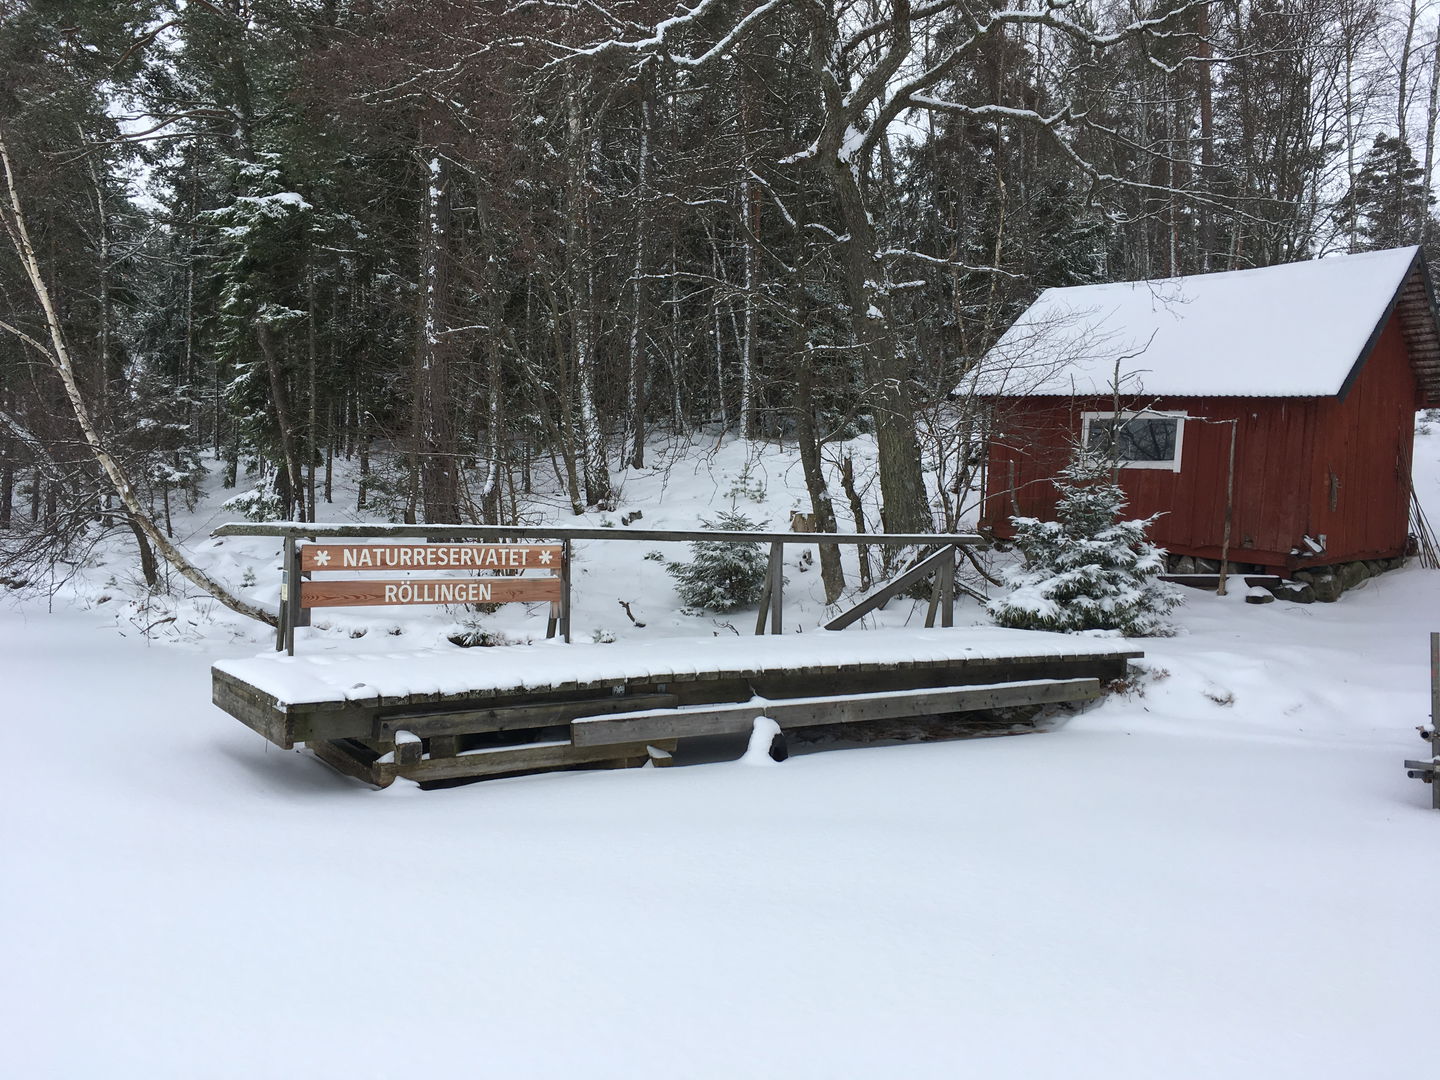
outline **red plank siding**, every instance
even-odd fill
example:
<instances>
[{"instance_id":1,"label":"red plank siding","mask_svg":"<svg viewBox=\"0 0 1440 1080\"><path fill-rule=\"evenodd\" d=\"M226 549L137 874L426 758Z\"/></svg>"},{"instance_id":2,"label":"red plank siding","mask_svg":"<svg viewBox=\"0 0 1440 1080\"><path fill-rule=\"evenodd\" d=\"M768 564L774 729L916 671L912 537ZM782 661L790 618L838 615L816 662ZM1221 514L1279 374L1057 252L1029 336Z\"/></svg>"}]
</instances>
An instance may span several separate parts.
<instances>
[{"instance_id":1,"label":"red plank siding","mask_svg":"<svg viewBox=\"0 0 1440 1080\"><path fill-rule=\"evenodd\" d=\"M1410 469L1414 432L1414 413L1419 404L1419 391L1398 320L1393 317L1347 396L1317 401L1317 441L1307 498L1312 535L1327 535L1326 560L1389 557L1403 552L1407 534ZM1330 473L1340 480L1333 511L1330 506Z\"/></svg>"},{"instance_id":2,"label":"red plank siding","mask_svg":"<svg viewBox=\"0 0 1440 1080\"><path fill-rule=\"evenodd\" d=\"M1133 517L1163 514L1151 529L1156 541L1175 553L1218 559L1223 527L1231 420L1237 423L1231 557L1235 561L1289 568L1400 554L1406 542L1409 466L1419 391L1398 323L1393 317L1345 398L1169 398L1122 401L1122 408L1187 412L1180 470L1122 469L1119 476ZM997 401L996 435L992 440L981 523L1003 537L1011 536L1009 478L1014 469L1020 514L1053 518L1057 494L1052 481L1080 435L1083 412L1111 410L1110 398L1031 398ZM1305 535L1326 535L1325 555L1300 561L1289 554ZM1329 475L1341 478L1335 511L1330 509Z\"/></svg>"}]
</instances>

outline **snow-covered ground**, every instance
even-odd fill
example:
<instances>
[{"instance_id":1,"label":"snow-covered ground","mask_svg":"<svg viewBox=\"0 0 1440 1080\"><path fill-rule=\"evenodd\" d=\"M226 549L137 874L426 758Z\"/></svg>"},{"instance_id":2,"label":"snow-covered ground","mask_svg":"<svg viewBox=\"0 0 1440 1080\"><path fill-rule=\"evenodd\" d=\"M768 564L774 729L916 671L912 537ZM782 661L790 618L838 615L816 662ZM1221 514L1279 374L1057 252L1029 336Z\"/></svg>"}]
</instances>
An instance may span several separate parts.
<instances>
[{"instance_id":1,"label":"snow-covered ground","mask_svg":"<svg viewBox=\"0 0 1440 1080\"><path fill-rule=\"evenodd\" d=\"M377 793L331 773L303 753L280 752L209 704L209 662L264 649L266 637L197 602L136 604L115 556L62 587L54 602L0 605L0 673L12 770L0 793L0 1063L14 1077L595 1077L1376 1078L1418 1075L1434 1022L1430 913L1440 892L1439 816L1400 762L1426 750L1412 729L1427 720L1426 634L1440 627L1440 573L1410 568L1373 580L1335 605L1257 607L1192 592L1177 637L1150 641L1138 685L1042 736L812 753L766 769L739 763L533 777L423 793L405 783ZM747 619L680 615L667 574L624 544L584 546L575 627L634 637L745 632ZM743 452L727 450L628 480L620 511L643 505L645 527L683 526L728 505ZM302 651L413 647L440 641L454 621L437 611L337 618L303 636ZM184 523L207 566L274 598L274 546L261 541L203 541L219 512L212 501ZM786 624L810 633L820 616L818 571L791 567ZM755 517L783 515L800 489L798 468L769 457ZM1440 431L1418 440L1418 487L1440 519ZM514 638L544 627L512 606L494 618ZM647 627L635 629L616 603L624 598Z\"/></svg>"}]
</instances>

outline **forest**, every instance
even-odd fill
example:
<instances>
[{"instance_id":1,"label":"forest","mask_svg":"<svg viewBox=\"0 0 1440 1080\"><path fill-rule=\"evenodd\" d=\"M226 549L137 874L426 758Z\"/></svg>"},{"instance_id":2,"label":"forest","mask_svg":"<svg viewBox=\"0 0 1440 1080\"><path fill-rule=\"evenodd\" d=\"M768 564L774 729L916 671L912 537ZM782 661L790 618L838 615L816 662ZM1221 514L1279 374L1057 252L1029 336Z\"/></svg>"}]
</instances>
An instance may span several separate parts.
<instances>
[{"instance_id":1,"label":"forest","mask_svg":"<svg viewBox=\"0 0 1440 1080\"><path fill-rule=\"evenodd\" d=\"M170 535L170 514L214 474L238 519L325 520L340 462L359 476L357 509L402 522L517 523L532 491L558 491L575 513L613 506L613 471L644 468L657 437L732 436L798 445L815 529L955 530L979 459L985 411L954 392L1016 315L1045 287L1201 273L1427 242L1432 238L1440 5L1432 0L372 0L0 0L0 580L13 581L118 529L131 537L148 581L162 559L232 606L244 606L188 562ZM831 447L865 432L874 436L878 521L828 484Z\"/></svg>"}]
</instances>

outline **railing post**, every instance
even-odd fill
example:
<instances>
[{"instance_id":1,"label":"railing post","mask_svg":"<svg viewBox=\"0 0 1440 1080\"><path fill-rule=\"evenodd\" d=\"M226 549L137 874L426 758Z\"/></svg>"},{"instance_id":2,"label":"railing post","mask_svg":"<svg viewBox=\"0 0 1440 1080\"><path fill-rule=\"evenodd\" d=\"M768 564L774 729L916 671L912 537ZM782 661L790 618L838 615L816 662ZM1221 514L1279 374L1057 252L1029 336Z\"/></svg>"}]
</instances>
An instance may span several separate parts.
<instances>
[{"instance_id":1,"label":"railing post","mask_svg":"<svg viewBox=\"0 0 1440 1080\"><path fill-rule=\"evenodd\" d=\"M1432 763L1440 762L1440 632L1432 632L1430 636L1431 715L1431 727L1429 737ZM1432 808L1440 811L1440 779L1432 774Z\"/></svg>"},{"instance_id":2,"label":"railing post","mask_svg":"<svg viewBox=\"0 0 1440 1080\"><path fill-rule=\"evenodd\" d=\"M280 585L280 595L275 647L275 651L284 651L287 640L287 629L291 614L289 607L289 584L292 571L292 560L294 552L294 539L287 535L283 538L282 571L282 579Z\"/></svg>"},{"instance_id":3,"label":"railing post","mask_svg":"<svg viewBox=\"0 0 1440 1080\"><path fill-rule=\"evenodd\" d=\"M1430 636L1430 666L1431 688L1431 720L1432 726L1436 731L1440 731L1440 632L1432 632Z\"/></svg>"},{"instance_id":4,"label":"railing post","mask_svg":"<svg viewBox=\"0 0 1440 1080\"><path fill-rule=\"evenodd\" d=\"M782 630L783 572L783 542L776 542L771 544L769 560L768 575L771 579L770 606L771 627L770 631L772 635L780 635Z\"/></svg>"},{"instance_id":5,"label":"railing post","mask_svg":"<svg viewBox=\"0 0 1440 1080\"><path fill-rule=\"evenodd\" d=\"M952 545L940 549L949 555L941 559L937 565L926 616L925 625L926 629L935 627L937 610L939 614L941 627L953 627L955 558L958 549Z\"/></svg>"},{"instance_id":6,"label":"railing post","mask_svg":"<svg viewBox=\"0 0 1440 1080\"><path fill-rule=\"evenodd\" d=\"M293 656L295 649L295 630L301 611L301 590L297 541L292 535L285 538L284 568L286 617L282 621L285 649L288 655Z\"/></svg>"},{"instance_id":7,"label":"railing post","mask_svg":"<svg viewBox=\"0 0 1440 1080\"><path fill-rule=\"evenodd\" d=\"M942 628L952 628L954 624L954 588L958 548L952 546L947 549L951 555L942 564L940 572L942 583Z\"/></svg>"},{"instance_id":8,"label":"railing post","mask_svg":"<svg viewBox=\"0 0 1440 1080\"><path fill-rule=\"evenodd\" d=\"M758 636L765 634L769 615L771 599L773 591L774 567L773 559L768 559L765 577L762 586L754 634Z\"/></svg>"},{"instance_id":9,"label":"railing post","mask_svg":"<svg viewBox=\"0 0 1440 1080\"><path fill-rule=\"evenodd\" d=\"M560 631L564 643L571 643L571 577L572 541L566 538L562 543L562 562L560 616Z\"/></svg>"}]
</instances>

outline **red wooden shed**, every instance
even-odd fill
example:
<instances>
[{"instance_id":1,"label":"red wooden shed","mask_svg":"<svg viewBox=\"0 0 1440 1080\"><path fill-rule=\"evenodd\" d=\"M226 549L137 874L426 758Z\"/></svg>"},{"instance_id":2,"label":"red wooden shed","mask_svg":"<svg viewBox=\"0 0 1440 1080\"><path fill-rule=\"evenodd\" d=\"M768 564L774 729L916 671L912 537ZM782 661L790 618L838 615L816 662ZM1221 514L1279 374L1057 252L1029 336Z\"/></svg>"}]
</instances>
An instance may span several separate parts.
<instances>
[{"instance_id":1,"label":"red wooden shed","mask_svg":"<svg viewBox=\"0 0 1440 1080\"><path fill-rule=\"evenodd\" d=\"M1053 517L1057 493L1052 481L1077 443L1098 446L1119 439L1121 481L1134 517L1162 514L1150 532L1172 554L1219 560L1228 501L1232 510L1229 561L1292 572L1300 568L1396 557L1407 547L1415 411L1440 405L1440 330L1431 283L1417 247L1253 269L1157 280L1047 290L1005 334L965 390L990 400L993 418L981 524L1008 538L1011 515Z\"/></svg>"}]
</instances>

